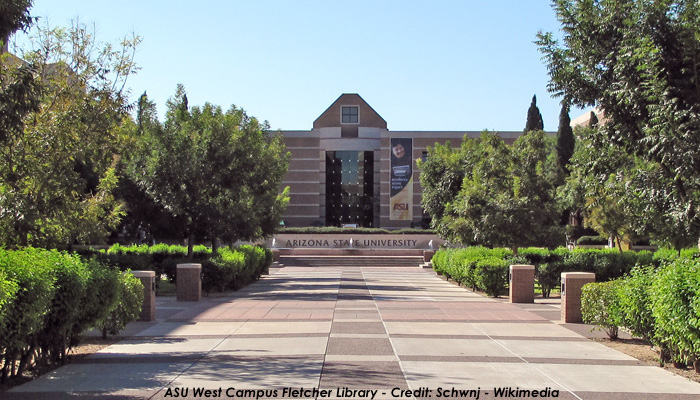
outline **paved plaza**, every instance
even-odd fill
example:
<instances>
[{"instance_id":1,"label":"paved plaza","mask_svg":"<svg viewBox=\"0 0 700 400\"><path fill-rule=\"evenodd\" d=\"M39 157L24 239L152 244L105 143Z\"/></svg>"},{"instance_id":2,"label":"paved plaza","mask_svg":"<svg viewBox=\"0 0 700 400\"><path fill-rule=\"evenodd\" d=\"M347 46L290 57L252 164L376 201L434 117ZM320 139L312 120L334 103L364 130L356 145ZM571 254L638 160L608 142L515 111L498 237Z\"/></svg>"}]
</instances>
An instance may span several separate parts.
<instances>
[{"instance_id":1,"label":"paved plaza","mask_svg":"<svg viewBox=\"0 0 700 400\"><path fill-rule=\"evenodd\" d=\"M555 301L539 301L535 304L515 305L496 299L486 298L442 280L433 273L419 268L386 267L286 267L227 297L211 297L195 303L176 302L173 298L158 298L157 322L130 324L126 331L128 339L0 395L7 399L116 398L205 398L209 397L284 398L480 398L537 397L569 399L700 399L700 385L582 337L582 325L559 324L559 308Z\"/></svg>"}]
</instances>

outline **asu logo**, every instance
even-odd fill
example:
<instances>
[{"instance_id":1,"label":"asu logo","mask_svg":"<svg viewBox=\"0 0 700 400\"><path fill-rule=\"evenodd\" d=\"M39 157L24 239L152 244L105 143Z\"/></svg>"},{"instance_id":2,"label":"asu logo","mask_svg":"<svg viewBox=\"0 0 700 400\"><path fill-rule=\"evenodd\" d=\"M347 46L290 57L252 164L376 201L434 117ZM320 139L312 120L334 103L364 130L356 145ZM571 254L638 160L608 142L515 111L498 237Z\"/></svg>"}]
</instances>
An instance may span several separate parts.
<instances>
[{"instance_id":1,"label":"asu logo","mask_svg":"<svg viewBox=\"0 0 700 400\"><path fill-rule=\"evenodd\" d=\"M407 210L409 209L409 205L406 203L397 203L395 204L394 205L393 210L397 210L402 211Z\"/></svg>"}]
</instances>

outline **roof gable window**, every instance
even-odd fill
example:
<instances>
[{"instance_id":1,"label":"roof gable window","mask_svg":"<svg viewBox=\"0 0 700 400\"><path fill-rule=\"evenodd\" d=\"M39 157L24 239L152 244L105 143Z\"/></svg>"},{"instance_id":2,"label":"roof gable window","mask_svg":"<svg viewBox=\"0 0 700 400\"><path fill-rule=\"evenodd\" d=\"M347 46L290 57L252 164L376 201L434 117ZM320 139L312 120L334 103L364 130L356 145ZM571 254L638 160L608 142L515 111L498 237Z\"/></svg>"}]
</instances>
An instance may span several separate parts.
<instances>
[{"instance_id":1,"label":"roof gable window","mask_svg":"<svg viewBox=\"0 0 700 400\"><path fill-rule=\"evenodd\" d=\"M341 124L359 124L359 106L341 106Z\"/></svg>"}]
</instances>

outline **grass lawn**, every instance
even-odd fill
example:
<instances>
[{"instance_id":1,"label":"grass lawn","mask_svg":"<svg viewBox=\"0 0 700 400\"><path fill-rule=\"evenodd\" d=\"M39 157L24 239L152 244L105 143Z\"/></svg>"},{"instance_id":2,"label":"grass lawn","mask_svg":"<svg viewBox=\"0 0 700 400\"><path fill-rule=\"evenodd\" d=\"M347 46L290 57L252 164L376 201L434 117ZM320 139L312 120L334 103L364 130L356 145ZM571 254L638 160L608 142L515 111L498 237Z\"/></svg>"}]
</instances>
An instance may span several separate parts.
<instances>
[{"instance_id":1,"label":"grass lawn","mask_svg":"<svg viewBox=\"0 0 700 400\"><path fill-rule=\"evenodd\" d=\"M156 286L156 296L176 296L176 285L167 279L161 279Z\"/></svg>"}]
</instances>

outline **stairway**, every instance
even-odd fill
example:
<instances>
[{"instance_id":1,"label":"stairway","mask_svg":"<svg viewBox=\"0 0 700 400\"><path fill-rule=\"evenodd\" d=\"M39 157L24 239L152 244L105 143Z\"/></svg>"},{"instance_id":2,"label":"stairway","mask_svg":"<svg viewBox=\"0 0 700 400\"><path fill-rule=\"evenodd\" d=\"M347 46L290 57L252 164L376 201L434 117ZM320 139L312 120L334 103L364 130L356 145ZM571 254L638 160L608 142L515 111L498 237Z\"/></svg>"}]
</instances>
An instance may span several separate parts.
<instances>
[{"instance_id":1,"label":"stairway","mask_svg":"<svg viewBox=\"0 0 700 400\"><path fill-rule=\"evenodd\" d=\"M285 266L335 267L413 267L420 268L424 261L423 250L411 250L381 249L366 250L336 249L281 249L280 254L279 263Z\"/></svg>"}]
</instances>

